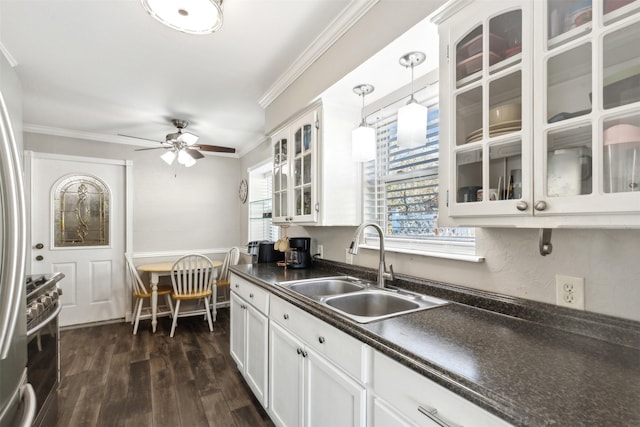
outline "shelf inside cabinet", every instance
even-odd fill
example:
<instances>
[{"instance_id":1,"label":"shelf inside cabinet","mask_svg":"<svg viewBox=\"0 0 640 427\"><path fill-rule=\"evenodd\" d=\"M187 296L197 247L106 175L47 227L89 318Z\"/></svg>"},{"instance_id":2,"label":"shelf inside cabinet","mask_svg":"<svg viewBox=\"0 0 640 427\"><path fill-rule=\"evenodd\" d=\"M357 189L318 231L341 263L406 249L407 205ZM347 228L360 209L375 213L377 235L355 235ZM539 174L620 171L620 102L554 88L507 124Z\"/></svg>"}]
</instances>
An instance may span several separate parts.
<instances>
[{"instance_id":1,"label":"shelf inside cabinet","mask_svg":"<svg viewBox=\"0 0 640 427\"><path fill-rule=\"evenodd\" d=\"M568 42L576 39L582 36L591 32L592 28L592 24L591 22L572 29L548 40L548 49L550 50L555 48Z\"/></svg>"},{"instance_id":2,"label":"shelf inside cabinet","mask_svg":"<svg viewBox=\"0 0 640 427\"><path fill-rule=\"evenodd\" d=\"M489 74L493 74L499 71L510 67L521 62L522 60L522 53L520 52L504 59L489 67Z\"/></svg>"},{"instance_id":3,"label":"shelf inside cabinet","mask_svg":"<svg viewBox=\"0 0 640 427\"><path fill-rule=\"evenodd\" d=\"M604 15L603 20L606 26L607 25L640 11L640 0L604 0Z\"/></svg>"}]
</instances>

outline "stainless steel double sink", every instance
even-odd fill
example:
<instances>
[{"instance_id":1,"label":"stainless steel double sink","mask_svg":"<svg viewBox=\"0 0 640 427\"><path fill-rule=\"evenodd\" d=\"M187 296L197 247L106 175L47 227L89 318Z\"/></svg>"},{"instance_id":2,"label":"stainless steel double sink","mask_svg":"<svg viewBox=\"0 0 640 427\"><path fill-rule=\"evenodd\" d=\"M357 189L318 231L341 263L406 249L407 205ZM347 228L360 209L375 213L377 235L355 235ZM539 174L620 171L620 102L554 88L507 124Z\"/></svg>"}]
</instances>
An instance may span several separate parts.
<instances>
[{"instance_id":1,"label":"stainless steel double sink","mask_svg":"<svg viewBox=\"0 0 640 427\"><path fill-rule=\"evenodd\" d=\"M448 301L402 290L386 288L382 289L378 287L373 283L349 276L337 276L324 278L310 279L280 283L278 284L299 294L312 299L360 323L366 323L440 306L448 303Z\"/></svg>"}]
</instances>

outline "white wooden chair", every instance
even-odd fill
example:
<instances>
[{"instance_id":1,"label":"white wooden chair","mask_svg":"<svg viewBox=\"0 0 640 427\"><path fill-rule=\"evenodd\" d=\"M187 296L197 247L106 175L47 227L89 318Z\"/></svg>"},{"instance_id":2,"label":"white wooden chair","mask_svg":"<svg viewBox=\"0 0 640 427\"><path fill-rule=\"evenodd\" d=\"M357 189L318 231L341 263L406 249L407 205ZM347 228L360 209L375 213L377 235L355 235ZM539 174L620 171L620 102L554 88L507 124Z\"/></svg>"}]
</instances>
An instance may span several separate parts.
<instances>
[{"instance_id":1,"label":"white wooden chair","mask_svg":"<svg viewBox=\"0 0 640 427\"><path fill-rule=\"evenodd\" d=\"M180 315L180 305L183 300L203 300L205 305L204 310L198 309L183 313L181 317L200 315L204 314L208 321L210 331L213 331L213 327L209 302L209 298L215 293L212 289L214 276L213 277L214 267L212 261L204 255L198 254L190 254L179 258L173 265L171 273L171 277L173 288L172 297L176 302L170 337L174 336L177 320Z\"/></svg>"},{"instance_id":2,"label":"white wooden chair","mask_svg":"<svg viewBox=\"0 0 640 427\"><path fill-rule=\"evenodd\" d=\"M126 253L125 258L133 295L136 299L132 315L132 324L134 324L133 335L137 334L139 323L142 317L147 318L151 318L151 314L149 313L142 314L143 305L145 300L151 300L152 293L150 289L146 287L132 261ZM170 314L173 315L173 306L171 298L172 288L166 285L158 285L158 296L164 295Z\"/></svg>"},{"instance_id":3,"label":"white wooden chair","mask_svg":"<svg viewBox=\"0 0 640 427\"><path fill-rule=\"evenodd\" d=\"M237 265L239 261L240 251L239 247L232 247L227 253L220 269L215 284L214 298L215 304L213 305L214 313L214 322L217 317L217 309L220 308L229 307L230 303L230 294L229 271L229 266Z\"/></svg>"}]
</instances>

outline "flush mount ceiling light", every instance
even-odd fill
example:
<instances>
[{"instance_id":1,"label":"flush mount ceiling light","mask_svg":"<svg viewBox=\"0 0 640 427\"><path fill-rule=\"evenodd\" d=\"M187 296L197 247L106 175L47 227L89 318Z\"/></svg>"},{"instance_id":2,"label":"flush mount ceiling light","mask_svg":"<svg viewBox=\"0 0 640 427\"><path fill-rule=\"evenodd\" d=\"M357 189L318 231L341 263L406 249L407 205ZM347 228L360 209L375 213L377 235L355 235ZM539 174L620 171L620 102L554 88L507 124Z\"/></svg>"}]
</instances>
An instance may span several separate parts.
<instances>
[{"instance_id":1,"label":"flush mount ceiling light","mask_svg":"<svg viewBox=\"0 0 640 427\"><path fill-rule=\"evenodd\" d=\"M399 61L401 65L407 68L411 67L411 96L407 104L398 110L397 131L397 145L404 149L416 148L426 143L426 138L427 116L428 109L417 102L414 96L414 66L419 65L426 59L426 55L422 52L411 52L402 56Z\"/></svg>"},{"instance_id":2,"label":"flush mount ceiling light","mask_svg":"<svg viewBox=\"0 0 640 427\"><path fill-rule=\"evenodd\" d=\"M141 0L142 4L149 14L157 20L167 26L182 32L199 35L210 34L222 27L223 19L222 6L223 0Z\"/></svg>"},{"instance_id":3,"label":"flush mount ceiling light","mask_svg":"<svg viewBox=\"0 0 640 427\"><path fill-rule=\"evenodd\" d=\"M353 88L354 93L362 97L362 119L359 127L352 131L352 160L358 162L367 162L376 158L376 140L375 129L367 126L364 114L364 97L368 94L374 92L374 86L367 84L361 84Z\"/></svg>"}]
</instances>

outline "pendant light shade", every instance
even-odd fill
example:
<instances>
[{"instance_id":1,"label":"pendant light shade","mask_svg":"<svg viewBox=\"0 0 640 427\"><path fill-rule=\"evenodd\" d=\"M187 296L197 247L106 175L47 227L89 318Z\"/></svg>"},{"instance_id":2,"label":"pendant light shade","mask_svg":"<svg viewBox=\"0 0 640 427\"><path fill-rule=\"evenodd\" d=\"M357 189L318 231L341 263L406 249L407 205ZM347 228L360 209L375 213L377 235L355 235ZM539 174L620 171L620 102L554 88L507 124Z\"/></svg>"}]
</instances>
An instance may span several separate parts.
<instances>
[{"instance_id":1,"label":"pendant light shade","mask_svg":"<svg viewBox=\"0 0 640 427\"><path fill-rule=\"evenodd\" d=\"M201 35L213 33L221 27L223 22L222 5L222 0L141 0L142 4L148 13L154 18L165 25L176 30L186 33L191 34Z\"/></svg>"},{"instance_id":2,"label":"pendant light shade","mask_svg":"<svg viewBox=\"0 0 640 427\"><path fill-rule=\"evenodd\" d=\"M376 158L376 136L374 128L364 126L360 126L352 131L352 159L356 162L367 162Z\"/></svg>"},{"instance_id":3,"label":"pendant light shade","mask_svg":"<svg viewBox=\"0 0 640 427\"><path fill-rule=\"evenodd\" d=\"M359 127L352 131L352 159L356 162L367 162L375 159L376 155L376 133L374 128L367 126L364 114L364 97L369 93L373 92L374 88L372 85L362 84L353 88L354 93L362 97L362 119Z\"/></svg>"},{"instance_id":4,"label":"pendant light shade","mask_svg":"<svg viewBox=\"0 0 640 427\"><path fill-rule=\"evenodd\" d=\"M426 143L427 108L415 102L411 102L398 110L397 129L397 144L402 148L416 148Z\"/></svg>"},{"instance_id":5,"label":"pendant light shade","mask_svg":"<svg viewBox=\"0 0 640 427\"><path fill-rule=\"evenodd\" d=\"M426 143L427 113L429 109L417 103L414 97L414 90L413 86L414 80L414 66L423 63L427 56L421 52L411 52L402 56L399 61L401 65L411 69L411 95L410 99L406 105L398 110L397 131L397 145L404 149L416 148Z\"/></svg>"}]
</instances>

